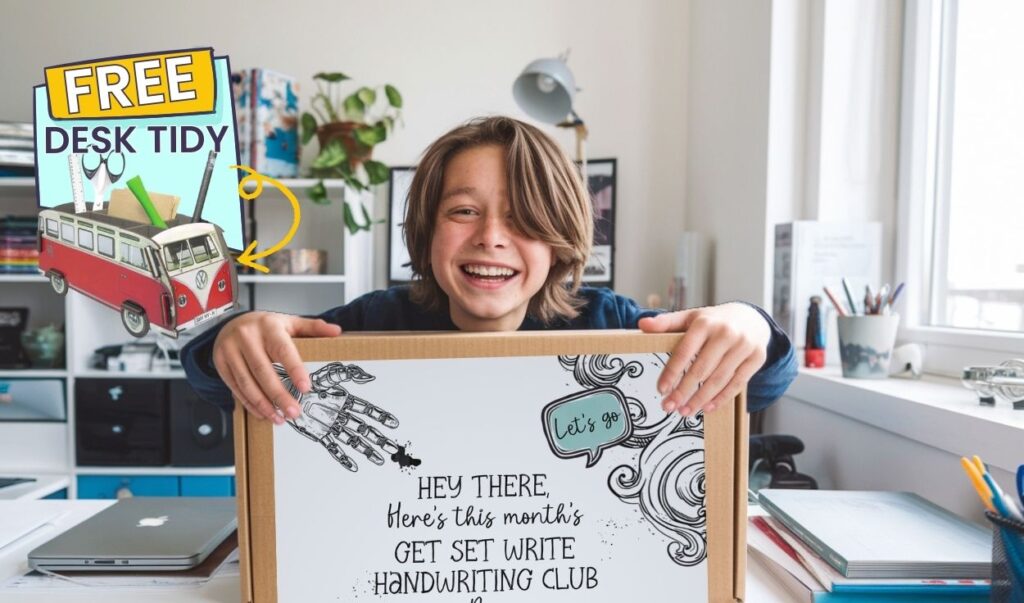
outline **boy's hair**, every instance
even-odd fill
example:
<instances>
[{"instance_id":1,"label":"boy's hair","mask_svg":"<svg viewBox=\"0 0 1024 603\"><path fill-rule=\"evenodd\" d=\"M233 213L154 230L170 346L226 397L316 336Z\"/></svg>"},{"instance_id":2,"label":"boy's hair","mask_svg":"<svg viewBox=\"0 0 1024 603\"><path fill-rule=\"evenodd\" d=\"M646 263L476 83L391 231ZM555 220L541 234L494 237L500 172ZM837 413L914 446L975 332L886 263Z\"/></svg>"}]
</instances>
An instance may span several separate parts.
<instances>
[{"instance_id":1,"label":"boy's hair","mask_svg":"<svg viewBox=\"0 0 1024 603\"><path fill-rule=\"evenodd\" d=\"M575 318L584 302L577 295L593 239L593 217L590 197L575 164L556 142L538 128L512 118L499 116L473 119L443 135L426 150L417 168L410 188L403 230L414 276L411 294L413 301L434 310L447 310L448 297L437 283L430 266L432 238L443 191L445 169L452 158L460 152L483 145L498 145L505 149L509 193L513 226L528 238L545 242L552 247L555 261L541 290L531 300L527 312L547 325L559 318Z\"/></svg>"}]
</instances>

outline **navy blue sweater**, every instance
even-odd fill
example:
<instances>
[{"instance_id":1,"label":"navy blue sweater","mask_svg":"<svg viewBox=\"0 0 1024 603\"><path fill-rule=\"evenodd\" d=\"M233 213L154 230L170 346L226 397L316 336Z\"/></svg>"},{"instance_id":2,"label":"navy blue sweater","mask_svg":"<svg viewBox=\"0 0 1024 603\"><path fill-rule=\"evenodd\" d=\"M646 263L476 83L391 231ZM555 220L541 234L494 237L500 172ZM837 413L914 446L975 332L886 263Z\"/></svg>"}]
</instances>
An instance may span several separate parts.
<instances>
[{"instance_id":1,"label":"navy blue sweater","mask_svg":"<svg viewBox=\"0 0 1024 603\"><path fill-rule=\"evenodd\" d=\"M319 317L330 323L340 325L344 331L443 331L458 330L447 312L431 312L412 302L408 286L398 286L364 295L350 303L324 312ZM519 330L618 329L635 329L640 318L657 315L664 310L643 309L633 300L617 294L608 289L583 287L578 294L587 302L576 318L546 326L531 316L527 316ZM764 409L781 396L795 377L796 365L792 346L786 334L762 309L752 305L764 317L771 327L771 335L765 363L748 383L748 411ZM196 337L182 349L182 363L190 383L197 393L206 400L229 409L233 403L230 390L217 374L212 362L212 350L215 339L228 319Z\"/></svg>"}]
</instances>

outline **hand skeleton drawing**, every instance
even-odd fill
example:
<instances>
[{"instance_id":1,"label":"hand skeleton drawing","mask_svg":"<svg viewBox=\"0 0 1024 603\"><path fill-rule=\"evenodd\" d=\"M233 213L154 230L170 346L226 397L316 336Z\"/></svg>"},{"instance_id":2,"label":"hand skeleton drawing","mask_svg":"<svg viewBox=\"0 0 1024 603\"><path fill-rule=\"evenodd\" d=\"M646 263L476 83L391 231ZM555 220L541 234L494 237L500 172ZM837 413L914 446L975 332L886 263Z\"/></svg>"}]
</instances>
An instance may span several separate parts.
<instances>
[{"instance_id":1,"label":"hand skeleton drawing","mask_svg":"<svg viewBox=\"0 0 1024 603\"><path fill-rule=\"evenodd\" d=\"M342 447L349 448L376 465L384 465L385 455L391 456L399 452L400 446L367 421L371 420L393 430L400 423L394 415L350 393L341 383L364 384L376 378L355 365L348 365L338 362L332 362L310 374L312 386L309 393L301 394L293 384L282 366L274 364L274 368L287 389L300 404L301 410L300 416L287 422L297 431L308 438L320 443L337 462L350 471L358 471L358 464Z\"/></svg>"}]
</instances>

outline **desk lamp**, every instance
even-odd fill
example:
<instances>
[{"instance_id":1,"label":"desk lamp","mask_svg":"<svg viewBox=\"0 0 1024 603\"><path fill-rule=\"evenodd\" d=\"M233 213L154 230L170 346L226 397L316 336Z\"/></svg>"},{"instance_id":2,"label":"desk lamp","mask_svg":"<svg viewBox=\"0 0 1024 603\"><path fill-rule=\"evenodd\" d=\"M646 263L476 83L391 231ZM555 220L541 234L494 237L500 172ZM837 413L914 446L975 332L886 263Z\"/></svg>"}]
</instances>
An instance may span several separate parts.
<instances>
[{"instance_id":1,"label":"desk lamp","mask_svg":"<svg viewBox=\"0 0 1024 603\"><path fill-rule=\"evenodd\" d=\"M528 64L514 82L513 93L517 104L532 118L564 128L574 128L576 135L576 151L577 159L581 164L581 173L586 174L585 142L588 132L584 123L573 109L574 96L577 91L573 74L566 64L568 52L557 58L545 58L534 60Z\"/></svg>"}]
</instances>

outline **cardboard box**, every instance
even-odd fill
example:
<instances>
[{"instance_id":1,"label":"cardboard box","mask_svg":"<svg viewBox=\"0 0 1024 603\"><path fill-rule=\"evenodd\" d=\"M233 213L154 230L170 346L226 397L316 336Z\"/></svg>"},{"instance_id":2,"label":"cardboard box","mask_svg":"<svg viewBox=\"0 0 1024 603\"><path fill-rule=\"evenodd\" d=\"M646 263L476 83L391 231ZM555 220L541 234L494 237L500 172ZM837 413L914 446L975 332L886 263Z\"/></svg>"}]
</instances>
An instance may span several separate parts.
<instances>
[{"instance_id":1,"label":"cardboard box","mask_svg":"<svg viewBox=\"0 0 1024 603\"><path fill-rule=\"evenodd\" d=\"M142 223L149 224L150 220L142 206L129 189L125 188L117 188L112 190L109 203L107 215ZM167 221L176 218L181 197L159 193L147 192L157 212L163 220Z\"/></svg>"},{"instance_id":2,"label":"cardboard box","mask_svg":"<svg viewBox=\"0 0 1024 603\"><path fill-rule=\"evenodd\" d=\"M235 446L243 602L386 599L475 601L502 600L541 601L742 601L745 576L747 421L744 395L706 416L686 418L661 412L655 380L680 334L640 334L636 331L519 332L515 333L349 334L330 339L295 340L316 390L303 397L301 420L278 427L249 415L235 404ZM455 591L436 592L446 579Z\"/></svg>"}]
</instances>

